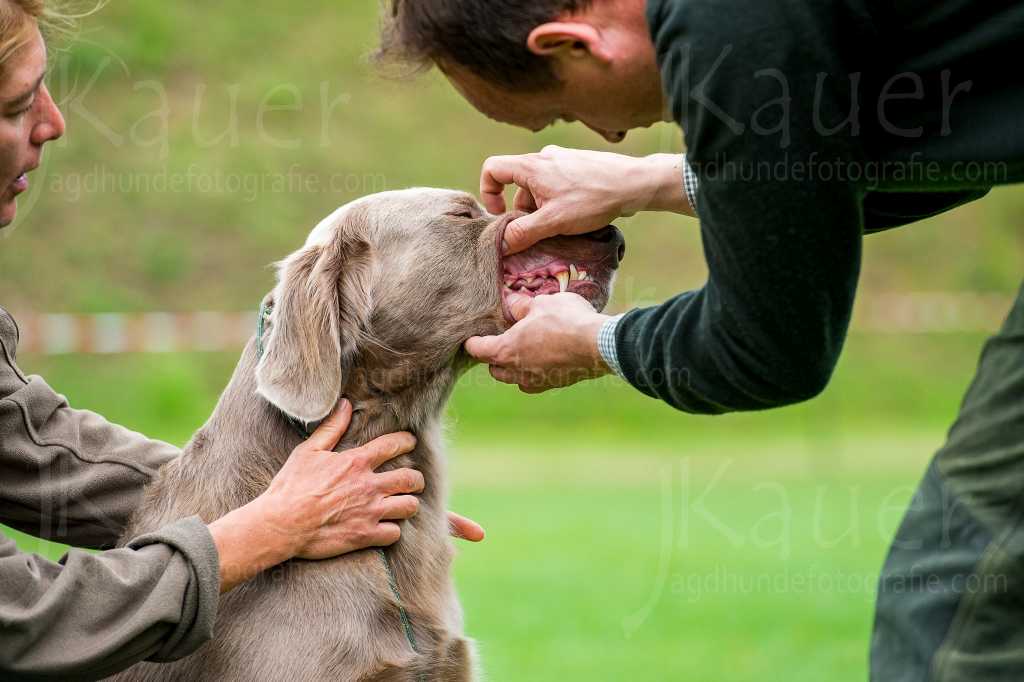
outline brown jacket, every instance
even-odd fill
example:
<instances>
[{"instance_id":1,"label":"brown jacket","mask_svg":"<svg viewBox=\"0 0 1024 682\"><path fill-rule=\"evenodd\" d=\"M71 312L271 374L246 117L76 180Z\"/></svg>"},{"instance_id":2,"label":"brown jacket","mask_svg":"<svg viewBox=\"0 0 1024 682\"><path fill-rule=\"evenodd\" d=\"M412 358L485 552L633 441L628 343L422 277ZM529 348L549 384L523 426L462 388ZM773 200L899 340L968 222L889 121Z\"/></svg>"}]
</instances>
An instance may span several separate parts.
<instances>
[{"instance_id":1,"label":"brown jacket","mask_svg":"<svg viewBox=\"0 0 1024 682\"><path fill-rule=\"evenodd\" d=\"M211 637L219 596L219 558L208 528L195 516L133 540L126 547L95 553L72 549L57 564L19 551L13 541L0 534L0 680L95 680L114 673L142 660L169 661L188 656ZM38 537L92 549L112 548L157 469L178 455L178 449L110 423L94 413L73 409L38 376L26 377L14 363L19 330L10 315L0 307L0 523Z\"/></svg>"}]
</instances>

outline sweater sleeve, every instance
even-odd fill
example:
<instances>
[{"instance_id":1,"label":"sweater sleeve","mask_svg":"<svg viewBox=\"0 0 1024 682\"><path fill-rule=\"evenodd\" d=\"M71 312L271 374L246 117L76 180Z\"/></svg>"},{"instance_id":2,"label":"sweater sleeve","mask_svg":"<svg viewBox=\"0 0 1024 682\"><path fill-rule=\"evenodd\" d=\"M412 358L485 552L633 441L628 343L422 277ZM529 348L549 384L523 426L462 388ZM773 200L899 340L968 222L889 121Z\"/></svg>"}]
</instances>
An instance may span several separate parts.
<instances>
[{"instance_id":1,"label":"sweater sleeve","mask_svg":"<svg viewBox=\"0 0 1024 682\"><path fill-rule=\"evenodd\" d=\"M970 190L968 191L948 191L905 193L871 192L865 197L864 208L865 233L873 233L901 226L931 217L981 198L988 194L990 190Z\"/></svg>"},{"instance_id":2,"label":"sweater sleeve","mask_svg":"<svg viewBox=\"0 0 1024 682\"><path fill-rule=\"evenodd\" d=\"M841 59L847 36L856 36L855 21L834 14L843 3L809 3L798 0L689 0L649 3L649 21L673 114L685 131L689 161L699 179L697 206L709 276L704 288L679 295L660 306L629 312L616 327L616 345L623 374L635 387L684 411L703 413L764 409L802 401L819 393L828 382L841 351L851 314L861 258L863 192L840 172L864 160L855 135L819 133L816 127L837 125L850 111L848 67ZM818 86L818 73L829 76ZM832 171L826 179L823 164Z\"/></svg>"},{"instance_id":3,"label":"sweater sleeve","mask_svg":"<svg viewBox=\"0 0 1024 682\"><path fill-rule=\"evenodd\" d=\"M195 516L134 540L126 547L97 554L73 549L57 563L17 551L13 542L0 538L0 679L13 680L97 680L123 670L143 660L159 662L179 659L189 654L211 638L219 596L219 558L208 528Z\"/></svg>"},{"instance_id":4,"label":"sweater sleeve","mask_svg":"<svg viewBox=\"0 0 1024 682\"><path fill-rule=\"evenodd\" d=\"M71 409L64 397L53 391L41 377L25 377L14 360L19 333L12 319L0 308L0 482L0 522L32 535L80 547L106 548L115 546L131 514L141 502L143 489L160 467L179 455L177 448L111 423L91 411Z\"/></svg>"}]
</instances>

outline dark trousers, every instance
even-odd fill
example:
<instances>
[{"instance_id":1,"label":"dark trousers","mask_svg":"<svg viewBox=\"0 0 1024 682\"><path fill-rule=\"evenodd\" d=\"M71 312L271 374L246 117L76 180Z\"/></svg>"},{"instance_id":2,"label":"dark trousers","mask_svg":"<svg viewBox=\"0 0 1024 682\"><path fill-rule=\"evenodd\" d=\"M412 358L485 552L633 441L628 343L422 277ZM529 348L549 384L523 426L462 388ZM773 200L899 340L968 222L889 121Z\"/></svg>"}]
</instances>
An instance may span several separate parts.
<instances>
[{"instance_id":1,"label":"dark trousers","mask_svg":"<svg viewBox=\"0 0 1024 682\"><path fill-rule=\"evenodd\" d=\"M871 677L874 682L1024 681L1024 427L1024 287L1002 329L985 344L975 377L945 444L936 455L915 494L893 542L881 574L871 646Z\"/></svg>"}]
</instances>

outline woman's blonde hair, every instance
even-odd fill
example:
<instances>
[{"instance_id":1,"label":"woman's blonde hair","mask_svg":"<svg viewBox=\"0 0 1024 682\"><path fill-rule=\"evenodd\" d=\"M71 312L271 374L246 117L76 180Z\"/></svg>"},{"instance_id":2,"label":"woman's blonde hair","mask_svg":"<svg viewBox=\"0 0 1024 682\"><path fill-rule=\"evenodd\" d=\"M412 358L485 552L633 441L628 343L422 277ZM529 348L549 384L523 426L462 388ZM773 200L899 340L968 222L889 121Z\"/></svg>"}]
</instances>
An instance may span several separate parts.
<instances>
[{"instance_id":1,"label":"woman's blonde hair","mask_svg":"<svg viewBox=\"0 0 1024 682\"><path fill-rule=\"evenodd\" d=\"M83 14L71 14L64 11L65 2L61 0L0 0L0 75L2 75L9 59L32 41L37 28L48 38L55 33L67 33L74 29L75 20Z\"/></svg>"}]
</instances>

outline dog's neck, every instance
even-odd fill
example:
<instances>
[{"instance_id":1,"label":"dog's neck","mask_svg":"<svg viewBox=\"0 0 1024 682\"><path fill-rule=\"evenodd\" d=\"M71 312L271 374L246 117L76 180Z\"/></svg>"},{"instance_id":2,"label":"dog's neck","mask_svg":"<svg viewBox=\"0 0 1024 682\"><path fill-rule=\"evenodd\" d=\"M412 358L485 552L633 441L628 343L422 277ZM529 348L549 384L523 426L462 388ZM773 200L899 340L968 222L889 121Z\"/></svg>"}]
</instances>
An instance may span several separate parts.
<instances>
[{"instance_id":1,"label":"dog's neck","mask_svg":"<svg viewBox=\"0 0 1024 682\"><path fill-rule=\"evenodd\" d=\"M382 435L399 431L410 431L419 437L436 428L460 372L451 368L420 374L417 381L390 388L382 387L380 379L386 372L363 367L358 362L345 383L344 395L352 404L352 421L335 450L342 451L365 444ZM238 366L203 431L213 434L246 434L233 449L250 454L255 445L280 466L302 438L285 414L257 393L255 371L259 359L254 338L246 346Z\"/></svg>"},{"instance_id":2,"label":"dog's neck","mask_svg":"<svg viewBox=\"0 0 1024 682\"><path fill-rule=\"evenodd\" d=\"M186 447L186 454L203 459L205 454L215 454L221 465L229 468L222 473L220 483L235 489L235 494L225 495L224 504L238 506L251 500L255 491L264 489L296 446L303 440L286 415L258 394L255 374L258 358L256 342L252 338L245 348L229 384L208 421ZM451 368L422 374L420 381L404 385L398 391L385 391L371 378L383 376L380 372L358 367L351 372L344 394L353 404L353 415L350 426L334 450L340 451L363 445L382 435L399 431L409 431L418 437L418 446L411 456L414 463L424 469L424 474L440 474L440 427L441 415L459 372ZM441 476L429 476L440 493L444 487Z\"/></svg>"}]
</instances>

